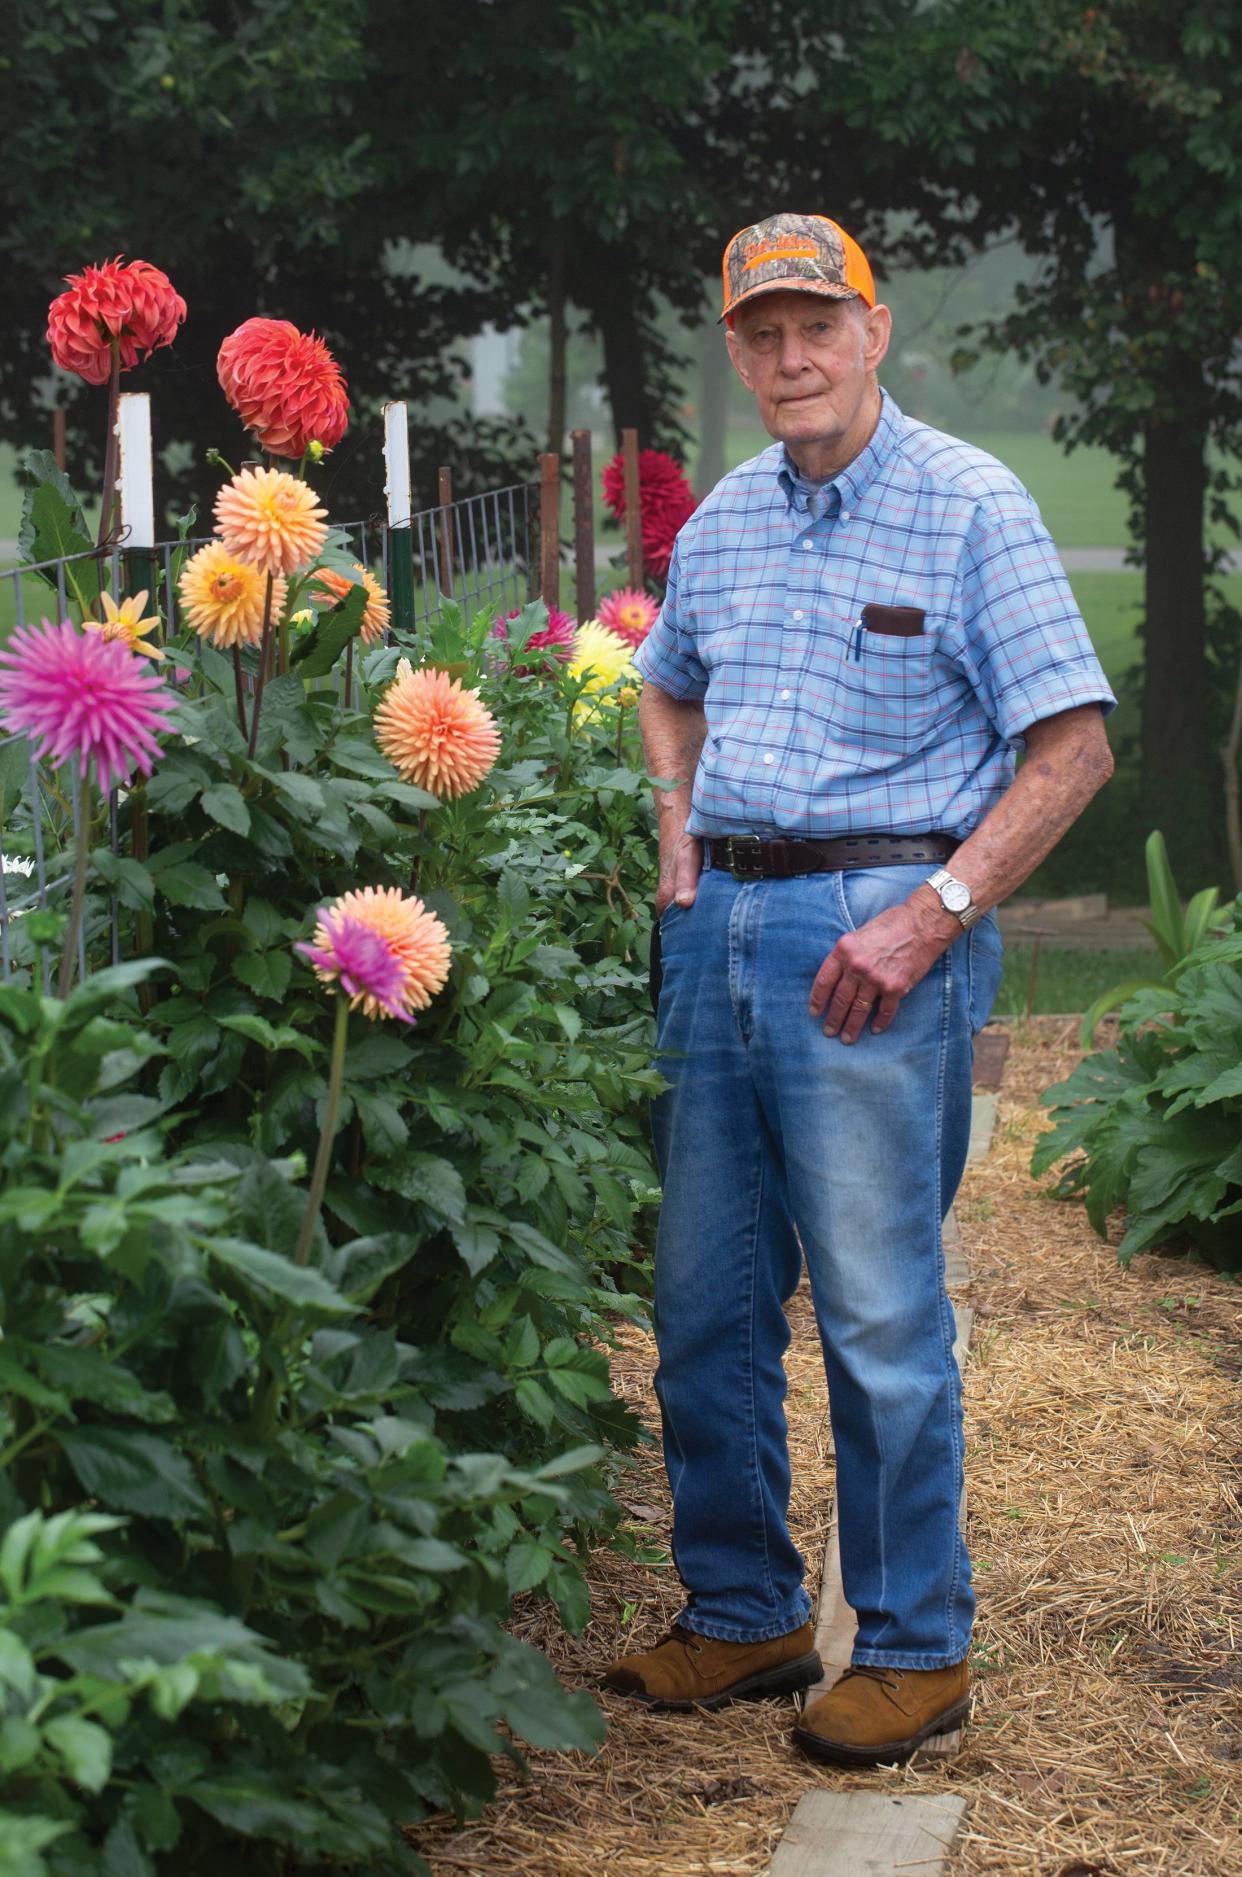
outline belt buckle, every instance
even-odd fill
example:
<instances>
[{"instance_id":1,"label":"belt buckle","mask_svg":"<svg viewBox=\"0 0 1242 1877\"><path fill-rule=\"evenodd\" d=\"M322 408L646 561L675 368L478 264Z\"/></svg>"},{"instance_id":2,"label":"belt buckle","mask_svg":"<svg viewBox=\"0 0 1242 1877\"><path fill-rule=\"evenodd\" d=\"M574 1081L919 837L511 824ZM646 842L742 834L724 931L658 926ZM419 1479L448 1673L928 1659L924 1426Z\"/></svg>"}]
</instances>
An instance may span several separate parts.
<instances>
[{"instance_id":1,"label":"belt buckle","mask_svg":"<svg viewBox=\"0 0 1242 1877\"><path fill-rule=\"evenodd\" d=\"M729 852L730 869L736 879L742 880L759 879L765 877L763 843L758 836L735 837L730 837Z\"/></svg>"}]
</instances>

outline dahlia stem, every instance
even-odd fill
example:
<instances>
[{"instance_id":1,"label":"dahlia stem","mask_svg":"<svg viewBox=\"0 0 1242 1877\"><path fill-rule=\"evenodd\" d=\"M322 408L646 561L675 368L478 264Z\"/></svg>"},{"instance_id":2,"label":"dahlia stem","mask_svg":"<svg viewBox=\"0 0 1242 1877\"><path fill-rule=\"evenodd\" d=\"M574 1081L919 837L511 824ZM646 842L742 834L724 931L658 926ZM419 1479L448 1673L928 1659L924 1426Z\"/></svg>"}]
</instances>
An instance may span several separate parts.
<instances>
[{"instance_id":1,"label":"dahlia stem","mask_svg":"<svg viewBox=\"0 0 1242 1877\"><path fill-rule=\"evenodd\" d=\"M244 738L247 733L247 727L244 698L244 688L239 645L235 644L232 649L235 682L236 702L239 729Z\"/></svg>"},{"instance_id":2,"label":"dahlia stem","mask_svg":"<svg viewBox=\"0 0 1242 1877\"><path fill-rule=\"evenodd\" d=\"M271 633L271 623L273 592L273 575L269 572L267 576L262 634L259 653L259 664L248 745L248 757L254 758L256 750L262 701L266 679Z\"/></svg>"},{"instance_id":3,"label":"dahlia stem","mask_svg":"<svg viewBox=\"0 0 1242 1877\"><path fill-rule=\"evenodd\" d=\"M58 996L63 1002L68 996L72 985L76 952L82 920L90 840L87 786L84 777L77 778L78 826L74 878L68 927L58 983Z\"/></svg>"},{"instance_id":4,"label":"dahlia stem","mask_svg":"<svg viewBox=\"0 0 1242 1877\"><path fill-rule=\"evenodd\" d=\"M117 476L117 443L116 432L118 413L120 362L119 342L114 338L111 342L112 363L108 386L108 408L101 511L96 550L102 551L108 541L117 502L116 482Z\"/></svg>"},{"instance_id":5,"label":"dahlia stem","mask_svg":"<svg viewBox=\"0 0 1242 1877\"><path fill-rule=\"evenodd\" d=\"M295 1253L295 1261L300 1267L307 1264L324 1192L337 1125L340 1103L347 1034L349 1003L345 996L338 996L325 1113L305 1212Z\"/></svg>"}]
</instances>

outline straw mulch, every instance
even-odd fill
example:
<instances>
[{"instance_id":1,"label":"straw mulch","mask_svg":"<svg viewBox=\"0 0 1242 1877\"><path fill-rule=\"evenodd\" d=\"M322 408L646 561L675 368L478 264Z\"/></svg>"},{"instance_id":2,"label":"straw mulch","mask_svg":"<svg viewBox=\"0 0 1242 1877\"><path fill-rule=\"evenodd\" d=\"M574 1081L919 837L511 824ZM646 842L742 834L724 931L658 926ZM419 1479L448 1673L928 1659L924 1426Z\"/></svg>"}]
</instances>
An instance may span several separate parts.
<instances>
[{"instance_id":1,"label":"straw mulch","mask_svg":"<svg viewBox=\"0 0 1242 1877\"><path fill-rule=\"evenodd\" d=\"M949 1865L953 1877L999 1872L1045 1876L1232 1877L1242 1869L1242 1521L1239 1504L1242 1288L1183 1260L1147 1256L1122 1273L1077 1206L1053 1201L1028 1177L1031 1143L1045 1122L1037 1094L1077 1059L1073 1024L1039 1018L1014 1033L991 1156L967 1177L957 1208L973 1272L974 1335L966 1372L969 1529L980 1606L974 1642L975 1709L960 1756L865 1775L833 1774L790 1748L791 1703L738 1704L715 1715L659 1716L608 1698L609 1738L595 1759L534 1753L528 1782L508 1779L486 1817L458 1832L440 1824L417 1835L436 1877L578 1877L586 1870L617 1877L738 1877L763 1872L799 1795L815 1784L966 1796L966 1823ZM654 1449L621 1484L648 1561L599 1554L592 1563L593 1617L585 1636L571 1640L532 1602L516 1627L550 1652L569 1684L589 1687L611 1655L658 1637L679 1608L679 1589L667 1559L667 1491ZM822 1370L805 1290L793 1302L788 1405L795 1478L793 1529L816 1571L831 1504L831 1461ZM650 1341L629 1331L617 1369L621 1389L652 1421Z\"/></svg>"}]
</instances>

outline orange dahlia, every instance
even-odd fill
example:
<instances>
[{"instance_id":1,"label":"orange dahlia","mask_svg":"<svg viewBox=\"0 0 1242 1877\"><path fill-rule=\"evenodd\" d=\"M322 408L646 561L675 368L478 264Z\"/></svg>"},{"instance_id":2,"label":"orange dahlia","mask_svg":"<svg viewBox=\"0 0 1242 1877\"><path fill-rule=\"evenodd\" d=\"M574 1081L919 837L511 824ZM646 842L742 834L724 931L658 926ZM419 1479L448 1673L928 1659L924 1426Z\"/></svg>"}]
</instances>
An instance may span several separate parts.
<instances>
[{"instance_id":1,"label":"orange dahlia","mask_svg":"<svg viewBox=\"0 0 1242 1877\"><path fill-rule=\"evenodd\" d=\"M326 344L314 334L304 334L289 321L255 317L244 322L221 344L217 364L218 378L226 397L264 449L283 457L300 459L314 441L331 449L347 428L349 403L341 371Z\"/></svg>"},{"instance_id":2,"label":"orange dahlia","mask_svg":"<svg viewBox=\"0 0 1242 1877\"><path fill-rule=\"evenodd\" d=\"M55 364L94 385L106 384L111 373L113 340L117 343L121 368L128 369L153 350L171 343L186 315L186 304L163 272L142 259L123 264L119 257L96 266L88 265L80 275L67 275L68 290L57 297L49 308L47 336Z\"/></svg>"},{"instance_id":3,"label":"orange dahlia","mask_svg":"<svg viewBox=\"0 0 1242 1877\"><path fill-rule=\"evenodd\" d=\"M402 779L449 800L474 790L493 766L500 752L500 734L495 719L473 690L468 690L445 672L427 666L414 671L406 658L398 663L396 680L388 687L375 712L375 737L382 752L395 764Z\"/></svg>"},{"instance_id":4,"label":"orange dahlia","mask_svg":"<svg viewBox=\"0 0 1242 1877\"><path fill-rule=\"evenodd\" d=\"M382 639L390 625L390 611L388 598L378 580L361 563L355 563L355 571L367 594L360 634L363 643L370 646ZM313 587L322 591L324 604L336 604L346 597L355 583L342 571L321 566L314 574ZM313 593L312 597L319 599L319 593Z\"/></svg>"},{"instance_id":5,"label":"orange dahlia","mask_svg":"<svg viewBox=\"0 0 1242 1877\"><path fill-rule=\"evenodd\" d=\"M318 553L326 537L326 512L317 502L309 486L287 472L264 468L241 470L216 496L215 513L219 534L229 552L265 572L288 575L303 569Z\"/></svg>"},{"instance_id":6,"label":"orange dahlia","mask_svg":"<svg viewBox=\"0 0 1242 1877\"><path fill-rule=\"evenodd\" d=\"M266 578L258 568L238 558L222 542L212 540L186 561L177 587L184 612L197 633L219 648L256 644L261 637L266 593ZM273 581L272 619L279 620L286 604L287 586L282 577Z\"/></svg>"},{"instance_id":7,"label":"orange dahlia","mask_svg":"<svg viewBox=\"0 0 1242 1877\"><path fill-rule=\"evenodd\" d=\"M444 923L416 896L403 894L397 887L368 887L343 894L326 909L335 919L347 919L369 929L381 937L400 966L403 977L396 995L405 1010L425 1009L447 980L452 949ZM370 1018L383 1013L373 997L363 994L361 1006Z\"/></svg>"}]
</instances>

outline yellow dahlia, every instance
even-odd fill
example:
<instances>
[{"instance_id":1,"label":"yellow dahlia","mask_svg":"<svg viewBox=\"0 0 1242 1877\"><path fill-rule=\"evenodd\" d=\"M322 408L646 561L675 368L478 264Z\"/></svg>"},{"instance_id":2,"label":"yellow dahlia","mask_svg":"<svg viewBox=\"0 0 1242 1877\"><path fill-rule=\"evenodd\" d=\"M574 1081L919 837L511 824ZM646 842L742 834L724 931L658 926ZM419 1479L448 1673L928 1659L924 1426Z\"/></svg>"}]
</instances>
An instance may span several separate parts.
<instances>
[{"instance_id":1,"label":"yellow dahlia","mask_svg":"<svg viewBox=\"0 0 1242 1877\"><path fill-rule=\"evenodd\" d=\"M227 648L258 643L261 636L267 583L264 573L229 550L222 541L212 540L185 562L177 587L184 613L199 635L218 647ZM272 621L280 619L286 602L287 586L283 577L273 580Z\"/></svg>"},{"instance_id":2,"label":"yellow dahlia","mask_svg":"<svg viewBox=\"0 0 1242 1877\"><path fill-rule=\"evenodd\" d=\"M572 658L567 668L570 678L587 681L575 710L577 715L590 719L600 714L600 704L589 700L597 694L608 691L622 680L633 680L638 676L631 661L632 647L596 620L582 622L575 634Z\"/></svg>"},{"instance_id":3,"label":"yellow dahlia","mask_svg":"<svg viewBox=\"0 0 1242 1877\"><path fill-rule=\"evenodd\" d=\"M220 490L214 507L218 531L227 548L241 559L267 573L288 575L305 568L319 551L326 537L326 511L317 503L310 486L285 471L261 468L242 470Z\"/></svg>"},{"instance_id":4,"label":"yellow dahlia","mask_svg":"<svg viewBox=\"0 0 1242 1877\"><path fill-rule=\"evenodd\" d=\"M495 719L476 694L443 671L426 666L414 671L406 658L398 663L397 678L385 693L375 713L375 733L379 747L397 768L401 778L448 800L475 789L498 759L501 738Z\"/></svg>"},{"instance_id":5,"label":"yellow dahlia","mask_svg":"<svg viewBox=\"0 0 1242 1877\"><path fill-rule=\"evenodd\" d=\"M397 887L366 887L342 895L325 910L335 919L353 921L379 935L400 967L402 976L396 999L406 1011L425 1009L447 981L452 949L444 923L416 896L403 894ZM370 1017L385 1014L377 1000L364 990L361 997L363 1012ZM322 980L331 982L331 973L319 968Z\"/></svg>"},{"instance_id":6,"label":"yellow dahlia","mask_svg":"<svg viewBox=\"0 0 1242 1877\"><path fill-rule=\"evenodd\" d=\"M136 595L123 599L119 607L108 593L100 593L104 616L103 620L84 619L84 629L100 632L105 640L121 640L132 651L158 661L164 659L165 653L156 646L145 642L145 636L157 628L160 622L158 613L144 618L143 611L148 599L148 590L144 589Z\"/></svg>"},{"instance_id":7,"label":"yellow dahlia","mask_svg":"<svg viewBox=\"0 0 1242 1877\"><path fill-rule=\"evenodd\" d=\"M373 574L359 563L355 563L355 570L368 595L359 636L364 644L371 645L381 640L389 628L390 620L389 601L382 587ZM325 567L317 569L313 577L313 587L321 591L324 597L323 603L335 604L347 597L354 583L345 572ZM320 598L317 591L312 597Z\"/></svg>"}]
</instances>

